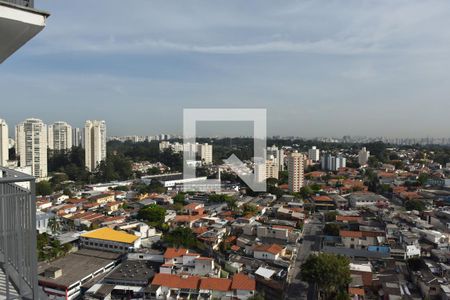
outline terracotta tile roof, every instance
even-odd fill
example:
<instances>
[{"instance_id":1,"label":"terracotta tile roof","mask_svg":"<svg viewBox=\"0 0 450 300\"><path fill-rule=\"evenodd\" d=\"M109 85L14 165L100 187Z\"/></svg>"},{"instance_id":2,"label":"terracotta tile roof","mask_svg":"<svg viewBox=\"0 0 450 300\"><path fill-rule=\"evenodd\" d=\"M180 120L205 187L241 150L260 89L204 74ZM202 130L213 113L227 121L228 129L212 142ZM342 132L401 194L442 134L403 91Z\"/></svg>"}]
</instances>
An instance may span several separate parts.
<instances>
[{"instance_id":1,"label":"terracotta tile roof","mask_svg":"<svg viewBox=\"0 0 450 300\"><path fill-rule=\"evenodd\" d=\"M204 233L208 231L208 228L206 227L195 227L191 230L194 231L192 232L198 235Z\"/></svg>"},{"instance_id":2,"label":"terracotta tile roof","mask_svg":"<svg viewBox=\"0 0 450 300\"><path fill-rule=\"evenodd\" d=\"M242 248L238 247L240 246L235 245L231 246L230 250L231 249L233 251L238 251Z\"/></svg>"},{"instance_id":3,"label":"terracotta tile roof","mask_svg":"<svg viewBox=\"0 0 450 300\"><path fill-rule=\"evenodd\" d=\"M239 273L235 275L234 274L232 281L231 289L234 290L246 290L251 291L256 290L256 281L248 276L240 273Z\"/></svg>"},{"instance_id":4,"label":"terracotta tile roof","mask_svg":"<svg viewBox=\"0 0 450 300\"><path fill-rule=\"evenodd\" d=\"M180 257L184 255L186 255L188 250L183 248L178 248L180 249L174 248L167 248L164 254L164 258L167 259L171 259L176 257Z\"/></svg>"},{"instance_id":5,"label":"terracotta tile roof","mask_svg":"<svg viewBox=\"0 0 450 300\"><path fill-rule=\"evenodd\" d=\"M193 215L195 216L187 215L177 215L174 220L176 222L190 222L198 220L202 218L204 216L202 215Z\"/></svg>"},{"instance_id":6,"label":"terracotta tile roof","mask_svg":"<svg viewBox=\"0 0 450 300\"><path fill-rule=\"evenodd\" d=\"M362 217L358 216L349 216L337 215L336 217L336 221L345 221L360 222L362 221Z\"/></svg>"},{"instance_id":7,"label":"terracotta tile roof","mask_svg":"<svg viewBox=\"0 0 450 300\"><path fill-rule=\"evenodd\" d=\"M172 288L185 289L198 289L200 281L200 278L196 276L181 276L170 274L164 274L158 273L160 274L156 274L151 284L154 285L159 286L163 286Z\"/></svg>"},{"instance_id":8,"label":"terracotta tile roof","mask_svg":"<svg viewBox=\"0 0 450 300\"><path fill-rule=\"evenodd\" d=\"M83 198L79 199L69 199L66 201L67 203L76 204L83 203L89 201L86 199Z\"/></svg>"},{"instance_id":9,"label":"terracotta tile roof","mask_svg":"<svg viewBox=\"0 0 450 300\"><path fill-rule=\"evenodd\" d=\"M322 196L314 196L311 198L315 201L332 201L332 199L328 196L324 195Z\"/></svg>"},{"instance_id":10,"label":"terracotta tile roof","mask_svg":"<svg viewBox=\"0 0 450 300\"><path fill-rule=\"evenodd\" d=\"M355 295L364 296L365 294L365 292L363 288L349 288L349 294L351 295Z\"/></svg>"},{"instance_id":11,"label":"terracotta tile roof","mask_svg":"<svg viewBox=\"0 0 450 300\"><path fill-rule=\"evenodd\" d=\"M233 280L221 278L202 278L200 284L200 289L203 290L225 291L229 291L231 289L232 281Z\"/></svg>"},{"instance_id":12,"label":"terracotta tile roof","mask_svg":"<svg viewBox=\"0 0 450 300\"><path fill-rule=\"evenodd\" d=\"M344 237L359 238L363 237L363 233L360 231L352 231L344 230L340 230L340 234L338 234L342 237Z\"/></svg>"},{"instance_id":13,"label":"terracotta tile roof","mask_svg":"<svg viewBox=\"0 0 450 300\"><path fill-rule=\"evenodd\" d=\"M191 203L184 206L185 211L186 210L194 210L198 208L196 207L198 207L202 204L196 203Z\"/></svg>"},{"instance_id":14,"label":"terracotta tile roof","mask_svg":"<svg viewBox=\"0 0 450 300\"><path fill-rule=\"evenodd\" d=\"M284 248L279 245L275 244L268 245L264 244L260 245L255 246L253 250L255 251L262 252L267 252L275 255L280 253L283 249Z\"/></svg>"}]
</instances>

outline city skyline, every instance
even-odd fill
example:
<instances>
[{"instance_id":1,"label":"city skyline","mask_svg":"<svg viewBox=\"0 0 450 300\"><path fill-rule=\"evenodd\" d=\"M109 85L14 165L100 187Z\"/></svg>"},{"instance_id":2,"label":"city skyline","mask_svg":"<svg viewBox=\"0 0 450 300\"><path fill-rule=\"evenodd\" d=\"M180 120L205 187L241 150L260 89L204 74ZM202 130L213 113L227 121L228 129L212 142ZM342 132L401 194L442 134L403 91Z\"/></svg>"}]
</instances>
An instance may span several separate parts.
<instances>
[{"instance_id":1,"label":"city skyline","mask_svg":"<svg viewBox=\"0 0 450 300\"><path fill-rule=\"evenodd\" d=\"M122 1L61 3L54 1L40 1L39 6L52 12L48 28L2 65L0 83L3 99L1 117L13 125L28 117L30 112L49 123L62 119L71 124L81 124L87 119L106 119L111 135L148 134L154 132L182 132L182 109L195 107L268 108L268 135L319 136L355 135L411 137L448 136L449 121L444 110L449 93L447 71L450 66L450 46L447 32L439 29L448 27L450 20L448 13L449 3L437 1L430 5L417 1L395 4L388 1L335 3L331 2L275 3L265 1L229 2L215 6L203 1L184 3L168 3L164 1L136 1L124 11Z\"/></svg>"}]
</instances>

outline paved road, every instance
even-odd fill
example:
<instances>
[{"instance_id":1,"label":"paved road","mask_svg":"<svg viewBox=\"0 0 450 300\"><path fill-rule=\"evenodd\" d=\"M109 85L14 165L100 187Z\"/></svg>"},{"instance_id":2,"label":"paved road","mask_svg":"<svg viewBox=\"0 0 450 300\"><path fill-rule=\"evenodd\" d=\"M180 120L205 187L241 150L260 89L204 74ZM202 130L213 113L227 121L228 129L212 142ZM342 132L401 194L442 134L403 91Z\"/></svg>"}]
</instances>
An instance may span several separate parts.
<instances>
[{"instance_id":1,"label":"paved road","mask_svg":"<svg viewBox=\"0 0 450 300\"><path fill-rule=\"evenodd\" d=\"M320 236L323 226L317 218L313 217L304 225L303 234L303 242L297 247L297 256L294 267L289 275L290 284L286 296L285 300L298 300L296 299L305 300L313 300L317 299L314 287L309 287L308 283L304 282L300 280L300 266L313 251L320 251Z\"/></svg>"}]
</instances>

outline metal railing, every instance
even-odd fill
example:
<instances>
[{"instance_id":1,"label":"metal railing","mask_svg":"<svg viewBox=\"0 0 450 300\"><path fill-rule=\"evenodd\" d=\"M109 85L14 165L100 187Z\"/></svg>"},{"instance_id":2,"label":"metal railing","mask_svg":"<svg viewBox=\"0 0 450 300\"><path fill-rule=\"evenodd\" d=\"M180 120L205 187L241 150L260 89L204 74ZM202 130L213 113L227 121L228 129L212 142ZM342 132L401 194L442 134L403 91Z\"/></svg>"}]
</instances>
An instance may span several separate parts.
<instances>
[{"instance_id":1,"label":"metal railing","mask_svg":"<svg viewBox=\"0 0 450 300\"><path fill-rule=\"evenodd\" d=\"M2 1L11 3L17 5L32 8L34 8L34 0L2 0Z\"/></svg>"},{"instance_id":2,"label":"metal railing","mask_svg":"<svg viewBox=\"0 0 450 300\"><path fill-rule=\"evenodd\" d=\"M6 276L4 286L6 286L6 299L39 299L38 291L37 272L36 243L36 215L35 192L35 178L28 175L4 168L0 168L0 266Z\"/></svg>"}]
</instances>

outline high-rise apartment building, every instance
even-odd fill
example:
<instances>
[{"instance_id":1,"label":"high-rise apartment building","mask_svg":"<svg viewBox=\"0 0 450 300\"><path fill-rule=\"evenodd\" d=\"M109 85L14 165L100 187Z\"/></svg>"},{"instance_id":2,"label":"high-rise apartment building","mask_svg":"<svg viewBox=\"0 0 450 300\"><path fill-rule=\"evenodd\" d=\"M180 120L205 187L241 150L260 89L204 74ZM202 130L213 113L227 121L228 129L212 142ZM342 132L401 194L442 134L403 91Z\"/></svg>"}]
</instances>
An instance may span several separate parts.
<instances>
[{"instance_id":1,"label":"high-rise apartment building","mask_svg":"<svg viewBox=\"0 0 450 300\"><path fill-rule=\"evenodd\" d=\"M315 147L317 146L313 146L310 150L309 148L308 155L309 159L314 162L318 162L320 159L320 150Z\"/></svg>"},{"instance_id":2,"label":"high-rise apartment building","mask_svg":"<svg viewBox=\"0 0 450 300\"><path fill-rule=\"evenodd\" d=\"M279 165L273 157L270 158L270 159L266 161L266 166L265 164L266 170L266 178L273 178L278 179L279 177Z\"/></svg>"},{"instance_id":3,"label":"high-rise apartment building","mask_svg":"<svg viewBox=\"0 0 450 300\"><path fill-rule=\"evenodd\" d=\"M285 155L284 150L282 149L280 149L276 146L274 145L270 147L267 147L266 153L267 157L271 157L272 156L274 157L273 161L279 166L279 171L284 171L285 167L284 163Z\"/></svg>"},{"instance_id":4,"label":"high-rise apartment building","mask_svg":"<svg viewBox=\"0 0 450 300\"><path fill-rule=\"evenodd\" d=\"M82 130L81 132L80 128L72 128L72 146L75 147L79 147L83 145L82 140Z\"/></svg>"},{"instance_id":5,"label":"high-rise apartment building","mask_svg":"<svg viewBox=\"0 0 450 300\"><path fill-rule=\"evenodd\" d=\"M321 167L323 170L332 171L337 171L341 168L345 168L346 166L346 159L344 156L340 155L336 156L332 156L331 154L327 154L322 157L321 162Z\"/></svg>"},{"instance_id":6,"label":"high-rise apartment building","mask_svg":"<svg viewBox=\"0 0 450 300\"><path fill-rule=\"evenodd\" d=\"M5 120L0 119L0 167L4 166L3 167L7 166L7 162L9 159L9 143L8 130L8 126Z\"/></svg>"},{"instance_id":7,"label":"high-rise apartment building","mask_svg":"<svg viewBox=\"0 0 450 300\"><path fill-rule=\"evenodd\" d=\"M370 151L367 151L366 147L364 147L359 151L358 160L359 164L362 166L366 165L368 163L370 155Z\"/></svg>"},{"instance_id":8,"label":"high-rise apartment building","mask_svg":"<svg viewBox=\"0 0 450 300\"><path fill-rule=\"evenodd\" d=\"M213 161L213 152L212 145L207 144L209 143L205 143L203 144L198 144L197 147L197 153L200 157L201 161L205 164L211 164Z\"/></svg>"},{"instance_id":9,"label":"high-rise apartment building","mask_svg":"<svg viewBox=\"0 0 450 300\"><path fill-rule=\"evenodd\" d=\"M47 177L47 149L48 145L47 136L47 125L45 125L41 119L29 118L16 126L16 153L19 158L20 167L31 167L32 175L39 178Z\"/></svg>"},{"instance_id":10,"label":"high-rise apartment building","mask_svg":"<svg viewBox=\"0 0 450 300\"><path fill-rule=\"evenodd\" d=\"M85 121L84 134L85 163L87 169L92 172L96 169L100 162L106 159L106 121L91 120Z\"/></svg>"},{"instance_id":11,"label":"high-rise apartment building","mask_svg":"<svg viewBox=\"0 0 450 300\"><path fill-rule=\"evenodd\" d=\"M48 145L49 149L57 151L66 151L72 149L72 127L67 123L62 121L58 121L53 124L48 126Z\"/></svg>"},{"instance_id":12,"label":"high-rise apartment building","mask_svg":"<svg viewBox=\"0 0 450 300\"><path fill-rule=\"evenodd\" d=\"M288 175L288 185L289 191L294 192L300 192L300 190L303 186L304 182L304 155L298 152L299 151L295 151L287 155Z\"/></svg>"}]
</instances>

